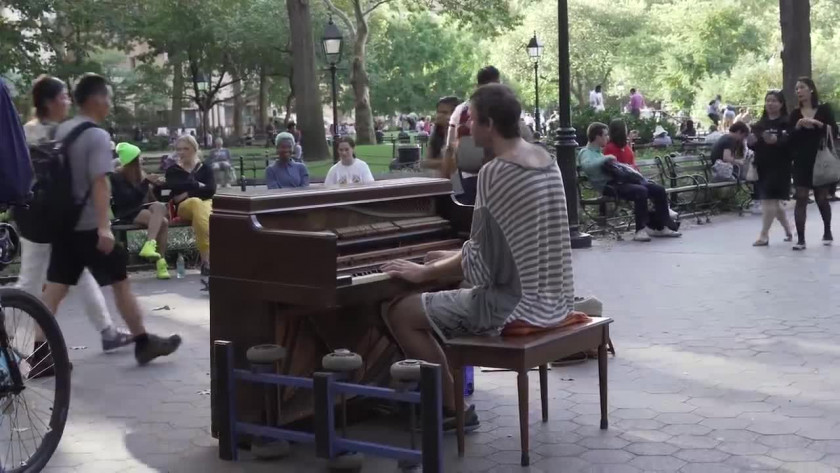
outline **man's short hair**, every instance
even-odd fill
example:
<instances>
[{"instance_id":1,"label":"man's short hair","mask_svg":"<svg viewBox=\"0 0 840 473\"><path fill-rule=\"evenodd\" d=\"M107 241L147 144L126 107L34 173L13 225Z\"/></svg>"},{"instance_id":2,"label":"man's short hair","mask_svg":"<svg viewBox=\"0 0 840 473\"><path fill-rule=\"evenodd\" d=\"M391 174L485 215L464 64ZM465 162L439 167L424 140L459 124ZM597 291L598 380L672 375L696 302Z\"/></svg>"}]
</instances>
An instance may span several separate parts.
<instances>
[{"instance_id":1,"label":"man's short hair","mask_svg":"<svg viewBox=\"0 0 840 473\"><path fill-rule=\"evenodd\" d=\"M443 105L447 105L453 108L457 107L461 102L458 97L454 96L444 96L437 102L437 106Z\"/></svg>"},{"instance_id":2,"label":"man's short hair","mask_svg":"<svg viewBox=\"0 0 840 473\"><path fill-rule=\"evenodd\" d=\"M480 87L471 95L470 100L475 112L474 120L483 125L487 125L492 119L493 127L502 137L507 139L520 137L520 117L522 112L521 105L515 94L509 87L499 84L488 84Z\"/></svg>"},{"instance_id":3,"label":"man's short hair","mask_svg":"<svg viewBox=\"0 0 840 473\"><path fill-rule=\"evenodd\" d=\"M602 85L598 84L600 85L596 85L595 89L594 89L596 93L600 93L602 90Z\"/></svg>"},{"instance_id":4,"label":"man's short hair","mask_svg":"<svg viewBox=\"0 0 840 473\"><path fill-rule=\"evenodd\" d=\"M587 136L589 143L593 142L605 132L608 130L608 125L598 122L592 122L587 129Z\"/></svg>"},{"instance_id":5,"label":"man's short hair","mask_svg":"<svg viewBox=\"0 0 840 473\"><path fill-rule=\"evenodd\" d=\"M500 83L500 73L498 69L491 65L483 68L477 73L477 85L481 86L493 83Z\"/></svg>"},{"instance_id":6,"label":"man's short hair","mask_svg":"<svg viewBox=\"0 0 840 473\"><path fill-rule=\"evenodd\" d=\"M748 125L742 122L737 122L729 127L729 132L734 134L737 133L748 134L750 133L750 129Z\"/></svg>"},{"instance_id":7,"label":"man's short hair","mask_svg":"<svg viewBox=\"0 0 840 473\"><path fill-rule=\"evenodd\" d=\"M631 88L630 91L631 95L632 94L636 93L636 89L635 88Z\"/></svg>"},{"instance_id":8,"label":"man's short hair","mask_svg":"<svg viewBox=\"0 0 840 473\"><path fill-rule=\"evenodd\" d=\"M80 106L85 104L89 98L98 95L106 95L109 93L107 80L103 77L99 75L91 73L86 73L78 82L74 90L73 95L76 104Z\"/></svg>"}]
</instances>

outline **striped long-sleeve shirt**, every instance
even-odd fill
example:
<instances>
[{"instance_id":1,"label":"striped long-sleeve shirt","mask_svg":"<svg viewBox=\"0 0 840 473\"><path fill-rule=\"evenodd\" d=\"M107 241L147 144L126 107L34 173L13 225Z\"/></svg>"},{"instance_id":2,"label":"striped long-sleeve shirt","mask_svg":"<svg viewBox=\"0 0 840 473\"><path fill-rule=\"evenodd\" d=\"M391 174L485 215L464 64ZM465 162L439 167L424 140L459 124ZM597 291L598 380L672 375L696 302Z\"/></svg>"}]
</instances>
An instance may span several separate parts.
<instances>
[{"instance_id":1,"label":"striped long-sleeve shirt","mask_svg":"<svg viewBox=\"0 0 840 473\"><path fill-rule=\"evenodd\" d=\"M498 329L510 322L521 321L537 326L550 326L559 323L572 311L574 303L574 291L570 237L564 188L561 174L555 160L545 168L528 168L500 159L495 159L483 167L479 174L478 189L470 239L462 247L462 267L466 280L476 287L471 307L478 319L469 321L476 332Z\"/></svg>"}]
</instances>

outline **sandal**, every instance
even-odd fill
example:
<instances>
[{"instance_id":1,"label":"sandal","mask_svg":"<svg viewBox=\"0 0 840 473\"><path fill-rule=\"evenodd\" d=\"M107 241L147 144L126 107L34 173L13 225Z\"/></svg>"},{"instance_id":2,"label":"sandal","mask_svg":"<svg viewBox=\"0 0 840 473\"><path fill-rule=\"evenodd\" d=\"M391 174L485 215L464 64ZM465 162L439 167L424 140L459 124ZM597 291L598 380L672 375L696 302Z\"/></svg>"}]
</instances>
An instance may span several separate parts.
<instances>
[{"instance_id":1,"label":"sandal","mask_svg":"<svg viewBox=\"0 0 840 473\"><path fill-rule=\"evenodd\" d=\"M787 234L785 238L784 239L785 242L791 242L793 239L793 234L791 233L792 234Z\"/></svg>"},{"instance_id":2,"label":"sandal","mask_svg":"<svg viewBox=\"0 0 840 473\"><path fill-rule=\"evenodd\" d=\"M763 240L759 239L752 244L752 246L757 247L764 247L769 246L769 240Z\"/></svg>"}]
</instances>

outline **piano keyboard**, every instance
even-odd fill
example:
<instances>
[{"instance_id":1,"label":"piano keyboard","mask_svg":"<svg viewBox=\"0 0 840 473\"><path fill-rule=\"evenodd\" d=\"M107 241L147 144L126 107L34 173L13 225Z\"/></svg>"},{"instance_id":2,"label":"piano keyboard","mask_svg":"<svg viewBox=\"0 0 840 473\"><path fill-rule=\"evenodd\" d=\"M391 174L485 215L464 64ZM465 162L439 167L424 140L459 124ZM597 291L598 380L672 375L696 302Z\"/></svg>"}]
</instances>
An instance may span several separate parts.
<instances>
[{"instance_id":1,"label":"piano keyboard","mask_svg":"<svg viewBox=\"0 0 840 473\"><path fill-rule=\"evenodd\" d=\"M337 287L344 286L350 286L363 284L390 279L390 276L378 269L371 269L366 271L338 277L336 283Z\"/></svg>"}]
</instances>

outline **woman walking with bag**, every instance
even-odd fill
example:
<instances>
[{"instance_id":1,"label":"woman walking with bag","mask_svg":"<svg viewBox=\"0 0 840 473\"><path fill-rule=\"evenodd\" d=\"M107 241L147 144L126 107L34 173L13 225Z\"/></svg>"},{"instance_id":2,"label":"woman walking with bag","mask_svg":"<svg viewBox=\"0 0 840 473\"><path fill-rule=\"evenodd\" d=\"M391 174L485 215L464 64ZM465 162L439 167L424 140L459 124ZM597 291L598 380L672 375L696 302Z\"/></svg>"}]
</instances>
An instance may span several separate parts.
<instances>
[{"instance_id":1,"label":"woman walking with bag","mask_svg":"<svg viewBox=\"0 0 840 473\"><path fill-rule=\"evenodd\" d=\"M792 232L784 210L780 203L790 197L790 186L792 167L792 158L789 142L787 109L784 96L781 91L773 90L766 94L764 111L758 123L754 125L748 140L749 145L755 152L754 163L758 172L758 180L756 184L756 191L760 199L763 218L762 229L758 239L752 246L767 246L769 242L769 230L774 220L778 219L786 233L785 241L792 241Z\"/></svg>"},{"instance_id":2,"label":"woman walking with bag","mask_svg":"<svg viewBox=\"0 0 840 473\"><path fill-rule=\"evenodd\" d=\"M790 146L793 151L793 179L796 190L795 194L796 204L794 213L798 240L793 249L799 251L806 249L805 229L808 199L810 190L814 190L814 196L824 224L823 245L831 245L833 241L831 226L831 208L828 200L830 187L837 181L832 179L825 183L826 176L814 173L814 167L818 153L824 150L827 145L833 147L832 141L839 131L830 105L825 103L821 104L816 86L811 78L803 77L796 82L796 94L800 106L791 113L789 122L793 127L791 133Z\"/></svg>"}]
</instances>

